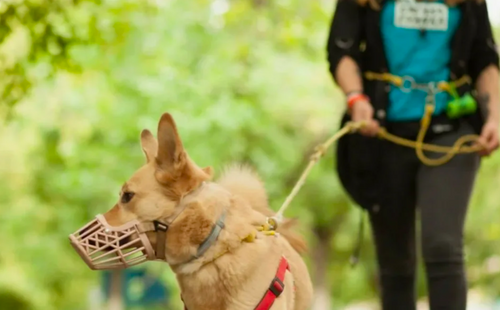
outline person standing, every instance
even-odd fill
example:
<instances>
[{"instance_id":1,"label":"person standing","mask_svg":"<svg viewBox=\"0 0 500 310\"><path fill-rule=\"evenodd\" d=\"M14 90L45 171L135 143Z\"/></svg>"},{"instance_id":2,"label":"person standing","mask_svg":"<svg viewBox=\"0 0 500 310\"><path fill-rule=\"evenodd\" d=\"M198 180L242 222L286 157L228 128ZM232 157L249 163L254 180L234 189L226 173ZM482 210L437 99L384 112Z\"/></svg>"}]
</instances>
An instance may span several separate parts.
<instances>
[{"instance_id":1,"label":"person standing","mask_svg":"<svg viewBox=\"0 0 500 310\"><path fill-rule=\"evenodd\" d=\"M489 21L487 3L476 0L438 0L432 1L402 0L338 0L332 21L327 46L329 69L334 80L346 96L348 106L341 122L342 127L349 121L363 121L366 125L359 134L343 136L339 141L337 148L337 171L343 186L356 203L368 212L376 249L381 289L382 310L416 310L416 211L420 212L422 253L425 266L431 310L465 310L467 302L467 282L464 264L463 233L469 203L481 157L492 155L499 146L500 101L499 56ZM445 164L438 166L423 164L413 149L374 138L382 126L390 133L413 140L417 138L427 107L431 107L431 122L424 142L451 147L462 135L479 134L478 142L483 148L480 153L458 154ZM434 159L441 154L428 153L428 157Z\"/></svg>"}]
</instances>

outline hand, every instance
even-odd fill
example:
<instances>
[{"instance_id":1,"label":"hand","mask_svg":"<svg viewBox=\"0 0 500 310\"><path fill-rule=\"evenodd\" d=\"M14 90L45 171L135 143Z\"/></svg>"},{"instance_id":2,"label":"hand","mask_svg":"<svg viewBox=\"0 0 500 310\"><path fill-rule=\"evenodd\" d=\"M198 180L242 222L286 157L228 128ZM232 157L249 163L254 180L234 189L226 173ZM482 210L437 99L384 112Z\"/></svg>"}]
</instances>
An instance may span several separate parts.
<instances>
[{"instance_id":1,"label":"hand","mask_svg":"<svg viewBox=\"0 0 500 310\"><path fill-rule=\"evenodd\" d=\"M379 129L379 123L373 119L374 112L373 108L369 102L365 100L357 100L353 105L351 110L352 120L355 122L363 122L367 123L360 129L360 133L366 136L374 136L378 133Z\"/></svg>"},{"instance_id":2,"label":"hand","mask_svg":"<svg viewBox=\"0 0 500 310\"><path fill-rule=\"evenodd\" d=\"M492 154L496 150L499 148L499 122L494 120L489 120L484 124L478 143L485 148L478 153L482 156L488 156Z\"/></svg>"}]
</instances>

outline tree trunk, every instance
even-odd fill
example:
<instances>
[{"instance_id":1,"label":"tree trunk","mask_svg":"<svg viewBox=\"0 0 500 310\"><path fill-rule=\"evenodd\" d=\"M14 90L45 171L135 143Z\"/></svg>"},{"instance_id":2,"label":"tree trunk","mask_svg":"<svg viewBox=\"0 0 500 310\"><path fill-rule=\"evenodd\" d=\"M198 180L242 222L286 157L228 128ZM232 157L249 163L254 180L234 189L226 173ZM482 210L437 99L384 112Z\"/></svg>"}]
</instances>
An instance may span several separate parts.
<instances>
[{"instance_id":1,"label":"tree trunk","mask_svg":"<svg viewBox=\"0 0 500 310\"><path fill-rule=\"evenodd\" d=\"M312 310L332 310L332 304L330 295L331 291L331 287L328 275L328 269L330 254L330 242L337 227L336 223L332 223L329 227L315 227L314 230L317 242L313 250L312 255L314 263L313 264L315 295L313 307Z\"/></svg>"},{"instance_id":2,"label":"tree trunk","mask_svg":"<svg viewBox=\"0 0 500 310\"><path fill-rule=\"evenodd\" d=\"M328 268L332 252L331 245L331 241L341 225L344 221L346 216L346 212L341 212L335 216L329 225L323 225L314 227L313 230L317 242L312 250L313 266L314 277L313 277L315 292L314 304L312 310L330 310L333 308L331 296L332 288L332 282L329 277ZM336 205L340 207L344 205L340 202L335 202ZM348 205L345 205L343 209L347 210Z\"/></svg>"},{"instance_id":3,"label":"tree trunk","mask_svg":"<svg viewBox=\"0 0 500 310\"><path fill-rule=\"evenodd\" d=\"M122 298L121 286L122 282L122 272L118 270L115 270L111 272L110 288L110 295L108 305L109 305L108 309L111 310L124 310Z\"/></svg>"},{"instance_id":4,"label":"tree trunk","mask_svg":"<svg viewBox=\"0 0 500 310\"><path fill-rule=\"evenodd\" d=\"M329 284L328 276L328 272L329 250L330 236L324 236L323 237L318 236L318 243L315 247L312 254L313 254L314 263L313 268L315 276L314 279L315 295L314 299L313 310L328 310L332 309L331 305L331 301L330 292L331 287Z\"/></svg>"}]
</instances>

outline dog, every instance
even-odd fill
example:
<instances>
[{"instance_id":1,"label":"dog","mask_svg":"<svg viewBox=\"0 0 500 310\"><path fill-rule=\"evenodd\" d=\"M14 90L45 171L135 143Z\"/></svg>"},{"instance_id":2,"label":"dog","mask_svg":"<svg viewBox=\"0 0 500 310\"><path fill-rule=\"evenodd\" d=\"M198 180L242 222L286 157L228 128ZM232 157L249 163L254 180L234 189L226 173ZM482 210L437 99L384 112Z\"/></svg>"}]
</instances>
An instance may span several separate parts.
<instances>
[{"instance_id":1,"label":"dog","mask_svg":"<svg viewBox=\"0 0 500 310\"><path fill-rule=\"evenodd\" d=\"M164 259L175 273L186 309L193 310L246 310L250 309L295 310L308 310L313 300L313 289L308 269L301 255L306 251L305 241L293 231L296 223L292 220L286 220L278 226L275 233L266 228L267 219L275 214L269 207L266 191L258 175L249 166L235 165L228 167L217 181L213 181L213 171L212 167L200 168L189 156L184 148L173 118L168 112L161 116L158 126L157 140L148 129L141 132L141 145L147 162L136 171L122 187L119 202L102 216L111 227L120 227L132 221L143 222L153 222L162 219L171 219L162 237L155 231L147 231L146 235L153 248L160 248L164 255ZM281 267L282 276L278 275Z\"/></svg>"}]
</instances>

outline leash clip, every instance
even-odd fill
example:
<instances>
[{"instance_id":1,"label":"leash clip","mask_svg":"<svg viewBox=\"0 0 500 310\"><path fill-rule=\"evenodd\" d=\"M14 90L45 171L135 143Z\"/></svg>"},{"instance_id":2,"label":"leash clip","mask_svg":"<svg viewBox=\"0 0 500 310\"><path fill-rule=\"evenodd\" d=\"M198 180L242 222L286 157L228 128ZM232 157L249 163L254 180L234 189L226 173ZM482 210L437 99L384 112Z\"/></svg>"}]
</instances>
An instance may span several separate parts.
<instances>
[{"instance_id":1,"label":"leash clip","mask_svg":"<svg viewBox=\"0 0 500 310\"><path fill-rule=\"evenodd\" d=\"M278 227L278 223L281 219L282 217L283 216L279 215L276 217L268 217L267 220L267 224L269 225L269 229L275 231Z\"/></svg>"}]
</instances>

